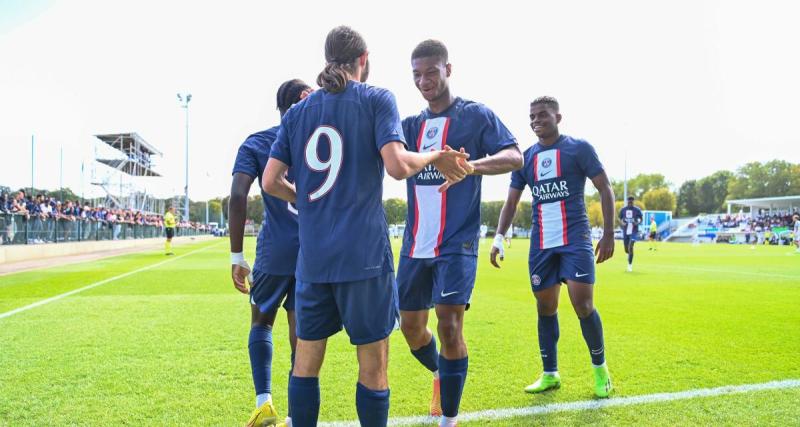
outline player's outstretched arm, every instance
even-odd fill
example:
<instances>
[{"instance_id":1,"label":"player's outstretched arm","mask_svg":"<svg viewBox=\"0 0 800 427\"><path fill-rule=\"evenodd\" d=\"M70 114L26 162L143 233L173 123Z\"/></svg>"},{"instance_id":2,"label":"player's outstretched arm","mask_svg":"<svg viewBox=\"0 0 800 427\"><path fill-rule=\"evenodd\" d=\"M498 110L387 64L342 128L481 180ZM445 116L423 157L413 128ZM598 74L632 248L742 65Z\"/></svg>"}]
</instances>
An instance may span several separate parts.
<instances>
[{"instance_id":1,"label":"player's outstretched arm","mask_svg":"<svg viewBox=\"0 0 800 427\"><path fill-rule=\"evenodd\" d=\"M262 183L262 189L269 194L291 203L296 203L296 191L294 185L287 180L285 176L290 166L275 158L269 158L263 174Z\"/></svg>"},{"instance_id":2,"label":"player's outstretched arm","mask_svg":"<svg viewBox=\"0 0 800 427\"><path fill-rule=\"evenodd\" d=\"M504 259L503 239L511 224L522 194L521 190L510 187L508 193L507 198L501 210L496 231L495 237L490 254L490 262L495 268L500 268L497 259L498 254L501 261Z\"/></svg>"},{"instance_id":3,"label":"player's outstretched arm","mask_svg":"<svg viewBox=\"0 0 800 427\"><path fill-rule=\"evenodd\" d=\"M458 182L468 175L471 169L465 162L470 154L453 150L448 147L444 150L421 153L408 151L401 142L391 142L383 146L380 152L388 174L398 180L407 179L420 171L429 164L433 164L444 176L448 182Z\"/></svg>"},{"instance_id":4,"label":"player's outstretched arm","mask_svg":"<svg viewBox=\"0 0 800 427\"><path fill-rule=\"evenodd\" d=\"M510 172L522 168L524 163L523 157L517 146L513 145L505 148L492 155L483 158L470 161L469 164L475 169L471 174L480 175L495 175Z\"/></svg>"},{"instance_id":5,"label":"player's outstretched arm","mask_svg":"<svg viewBox=\"0 0 800 427\"><path fill-rule=\"evenodd\" d=\"M229 203L229 233L232 269L231 271L233 283L236 289L245 294L249 292L245 281L250 273L249 265L244 261L243 250L243 242L246 213L247 197L254 178L244 173L237 172L233 174Z\"/></svg>"},{"instance_id":6,"label":"player's outstretched arm","mask_svg":"<svg viewBox=\"0 0 800 427\"><path fill-rule=\"evenodd\" d=\"M603 236L598 243L595 251L596 259L596 263L599 264L611 258L614 252L614 233L613 229L614 223L614 204L615 202L613 190L605 172L604 171L591 179L593 184L600 194L603 218Z\"/></svg>"}]
</instances>

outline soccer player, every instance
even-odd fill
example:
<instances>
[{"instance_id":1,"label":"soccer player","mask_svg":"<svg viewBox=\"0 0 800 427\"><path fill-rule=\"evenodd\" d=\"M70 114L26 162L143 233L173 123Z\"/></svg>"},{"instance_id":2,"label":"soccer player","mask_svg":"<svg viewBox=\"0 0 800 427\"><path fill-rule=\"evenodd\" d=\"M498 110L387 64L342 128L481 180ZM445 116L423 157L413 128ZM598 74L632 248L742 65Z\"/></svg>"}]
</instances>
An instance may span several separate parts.
<instances>
[{"instance_id":1,"label":"soccer player","mask_svg":"<svg viewBox=\"0 0 800 427\"><path fill-rule=\"evenodd\" d=\"M524 152L525 164L523 168L513 173L507 199L501 211L497 231L502 234L511 222L524 187L529 185L533 196L532 209L533 213L529 265L531 287L537 302L539 343L544 372L536 382L524 389L529 393L536 393L559 387L561 383L557 365L557 344L559 333L557 311L561 284L566 283L571 303L580 321L582 333L590 353L594 376L594 393L599 397L607 397L613 388L606 363L602 324L593 302L593 284L595 280L595 262L599 264L611 258L614 251L614 195L608 179L594 149L588 142L559 133L558 126L562 118L557 100L551 97L539 97L532 102L530 108L530 125L539 141ZM600 193L604 225L604 232L593 253L589 224L584 201L584 186L588 177ZM496 240L490 255L491 264L499 268L497 257L503 242Z\"/></svg>"},{"instance_id":2,"label":"soccer player","mask_svg":"<svg viewBox=\"0 0 800 427\"><path fill-rule=\"evenodd\" d=\"M656 222L654 217L651 217L651 221L649 227L649 234L648 239L649 237L650 245L649 250L656 251L655 243L657 240L658 226Z\"/></svg>"},{"instance_id":3,"label":"soccer player","mask_svg":"<svg viewBox=\"0 0 800 427\"><path fill-rule=\"evenodd\" d=\"M250 295L251 313L251 326L248 342L251 369L256 395L256 407L246 426L267 426L275 424L277 417L271 394L271 369L273 353L272 330L277 312L281 303L286 311L289 328L289 337L293 360L296 341L295 333L294 296L296 259L299 250L297 212L289 203L262 192L262 201L264 208L264 221L257 240L256 257L252 273L243 253L243 240L248 194L252 183L257 178L261 187L262 175L279 127L274 127L251 135L241 144L235 161L229 206L229 217L232 275L234 286L241 292ZM277 104L281 117L294 104L305 98L313 90L301 80L295 79L283 83L277 91ZM250 290L244 281L250 276ZM290 168L288 177L291 182L293 172Z\"/></svg>"},{"instance_id":4,"label":"soccer player","mask_svg":"<svg viewBox=\"0 0 800 427\"><path fill-rule=\"evenodd\" d=\"M800 254L800 215L794 215L793 218L794 222L794 226L793 231L794 241L797 247L796 252Z\"/></svg>"},{"instance_id":5,"label":"soccer player","mask_svg":"<svg viewBox=\"0 0 800 427\"><path fill-rule=\"evenodd\" d=\"M624 249L628 257L628 261L627 272L633 272L634 245L638 238L639 226L643 220L643 214L640 208L634 205L634 197L630 195L627 199L627 205L622 208L619 213L619 217L622 227Z\"/></svg>"},{"instance_id":6,"label":"soccer player","mask_svg":"<svg viewBox=\"0 0 800 427\"><path fill-rule=\"evenodd\" d=\"M325 43L326 66L316 81L322 87L294 107L284 116L264 174L263 185L265 192L297 204L300 247L296 272L295 304L297 345L295 363L289 385L289 402L293 425L297 427L316 426L320 405L319 372L323 361L327 339L344 327L357 350L359 372L356 390L356 407L361 426L385 426L388 420L389 394L387 374L388 338L398 319L397 288L394 279L392 254L385 215L382 205L382 183L384 166L393 179L406 179L432 163L445 177L448 186L463 179L470 170L465 161L470 155L449 148L423 153L407 152L394 97L390 91L365 84L369 69L367 45L360 34L345 26L330 30ZM283 177L290 166L295 172L294 185Z\"/></svg>"},{"instance_id":7,"label":"soccer player","mask_svg":"<svg viewBox=\"0 0 800 427\"><path fill-rule=\"evenodd\" d=\"M175 255L172 251L172 238L174 237L176 224L175 207L170 207L164 216L164 223L166 236L165 249L165 255Z\"/></svg>"},{"instance_id":8,"label":"soccer player","mask_svg":"<svg viewBox=\"0 0 800 427\"><path fill-rule=\"evenodd\" d=\"M414 83L429 106L422 113L403 119L403 131L412 151L426 152L444 149L446 145L469 154L471 175L458 185L449 187L442 175L429 167L407 179L408 213L397 277L402 331L413 355L433 373L433 396L430 408L430 415L442 416L441 426L454 426L467 372L468 355L462 332L465 308L469 302L475 281L480 220L481 175L492 175L510 172L522 166L522 157L515 139L495 114L484 105L451 95L448 80L452 69L445 44L435 40L426 40L417 45L411 56ZM437 343L431 331L427 329L429 310L434 307L438 322L438 335L441 342L441 355L437 350Z\"/></svg>"}]
</instances>

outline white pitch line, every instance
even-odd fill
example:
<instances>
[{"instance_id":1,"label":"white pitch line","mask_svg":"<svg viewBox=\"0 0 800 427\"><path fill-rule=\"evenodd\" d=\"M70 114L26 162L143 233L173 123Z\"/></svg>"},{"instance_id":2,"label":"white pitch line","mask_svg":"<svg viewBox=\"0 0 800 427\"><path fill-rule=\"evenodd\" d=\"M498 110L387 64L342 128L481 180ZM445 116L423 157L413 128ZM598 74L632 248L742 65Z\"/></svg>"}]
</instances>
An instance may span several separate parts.
<instances>
[{"instance_id":1,"label":"white pitch line","mask_svg":"<svg viewBox=\"0 0 800 427\"><path fill-rule=\"evenodd\" d=\"M193 254L210 248L221 243L216 243L187 253L179 256L175 257L150 265L125 273L105 279L71 291L64 293L21 307L0 314L0 319L6 318L19 313L50 303L81 292L133 275L145 271L158 267L165 264L188 256Z\"/></svg>"},{"instance_id":2,"label":"white pitch line","mask_svg":"<svg viewBox=\"0 0 800 427\"><path fill-rule=\"evenodd\" d=\"M713 388L695 389L678 392L652 394L596 400L590 400L549 404L538 406L487 410L458 414L459 421L499 420L515 417L528 417L558 412L564 412L594 410L612 407L648 404L652 403L736 394L753 392L757 391L800 388L800 379L790 379L763 383L725 386ZM400 426L435 423L437 418L426 416L392 418L388 421L390 426ZM319 422L319 426L330 427L347 427L360 425L356 421Z\"/></svg>"}]
</instances>

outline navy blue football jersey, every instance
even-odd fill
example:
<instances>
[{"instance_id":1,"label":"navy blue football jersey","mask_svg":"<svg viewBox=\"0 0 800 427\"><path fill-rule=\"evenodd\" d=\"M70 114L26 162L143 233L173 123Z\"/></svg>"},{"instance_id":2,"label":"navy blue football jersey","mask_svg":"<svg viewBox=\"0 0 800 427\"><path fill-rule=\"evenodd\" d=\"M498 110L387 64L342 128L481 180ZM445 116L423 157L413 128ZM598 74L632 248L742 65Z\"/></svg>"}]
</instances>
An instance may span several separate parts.
<instances>
[{"instance_id":1,"label":"navy blue football jersey","mask_svg":"<svg viewBox=\"0 0 800 427\"><path fill-rule=\"evenodd\" d=\"M287 202L265 193L262 189L261 193L264 210L264 220L257 240L256 257L253 268L271 275L291 275L295 273L297 256L299 248L297 210ZM232 173L242 173L257 179L260 187L264 169L279 128L278 126L251 135L240 145ZM293 171L290 167L287 179L293 182Z\"/></svg>"},{"instance_id":2,"label":"navy blue football jersey","mask_svg":"<svg viewBox=\"0 0 800 427\"><path fill-rule=\"evenodd\" d=\"M299 281L318 283L357 281L375 277L387 271L393 271L393 262L386 219L382 203L384 165L380 153L381 147L392 142L405 142L394 96L387 90L350 80L343 92L334 94L324 90L318 90L290 109L284 117L270 156L294 168L300 236L300 248L296 273Z\"/></svg>"}]
</instances>

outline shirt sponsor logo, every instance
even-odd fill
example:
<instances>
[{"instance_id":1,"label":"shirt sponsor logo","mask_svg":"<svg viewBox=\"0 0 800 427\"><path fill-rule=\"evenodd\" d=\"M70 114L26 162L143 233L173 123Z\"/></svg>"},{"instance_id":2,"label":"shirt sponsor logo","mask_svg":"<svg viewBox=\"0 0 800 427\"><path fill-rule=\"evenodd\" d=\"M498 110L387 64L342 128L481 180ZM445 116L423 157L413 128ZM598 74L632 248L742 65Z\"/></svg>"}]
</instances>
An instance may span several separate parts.
<instances>
[{"instance_id":1,"label":"shirt sponsor logo","mask_svg":"<svg viewBox=\"0 0 800 427\"><path fill-rule=\"evenodd\" d=\"M419 181L438 181L432 184L437 184L441 181L445 179L443 175L433 165L428 165L416 176L416 180L418 185L424 185L428 183Z\"/></svg>"},{"instance_id":2,"label":"shirt sponsor logo","mask_svg":"<svg viewBox=\"0 0 800 427\"><path fill-rule=\"evenodd\" d=\"M566 198L570 195L566 180L559 181L549 182L531 186L532 192L537 201L544 201L562 199Z\"/></svg>"}]
</instances>

